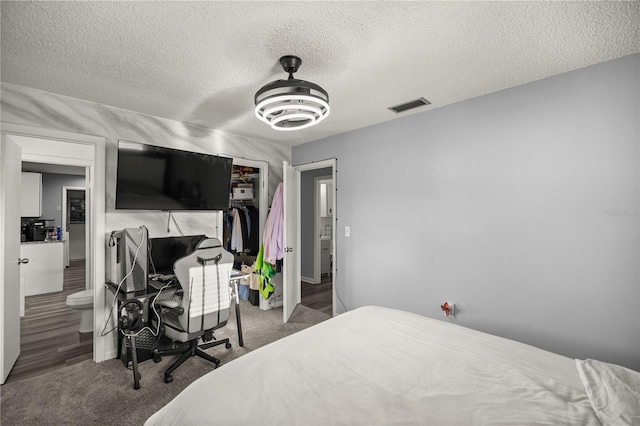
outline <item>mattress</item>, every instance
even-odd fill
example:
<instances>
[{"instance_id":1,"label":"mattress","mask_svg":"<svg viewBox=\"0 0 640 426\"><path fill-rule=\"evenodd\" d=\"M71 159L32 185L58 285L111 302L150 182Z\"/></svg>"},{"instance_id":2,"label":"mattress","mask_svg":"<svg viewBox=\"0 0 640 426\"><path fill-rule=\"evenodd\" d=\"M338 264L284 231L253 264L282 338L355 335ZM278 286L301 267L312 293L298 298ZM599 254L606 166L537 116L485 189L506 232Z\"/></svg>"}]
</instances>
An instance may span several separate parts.
<instances>
[{"instance_id":1,"label":"mattress","mask_svg":"<svg viewBox=\"0 0 640 426\"><path fill-rule=\"evenodd\" d=\"M523 424L590 425L631 423L635 414L633 388L640 373L616 366L615 376L628 385L632 394L626 394L620 407L614 404L613 412L603 413L612 404L602 400L594 406L592 402L603 396L590 394L585 387L585 381L597 391L603 388L597 369L612 367L608 364L590 360L576 360L520 343L445 322L390 308L367 306L343 314L263 347L228 363L195 381L168 404L149 418L145 425L249 425L261 424L314 425L345 424L368 425L388 424L409 425ZM621 386L614 381L609 388ZM635 404L640 399L635 393Z\"/></svg>"}]
</instances>

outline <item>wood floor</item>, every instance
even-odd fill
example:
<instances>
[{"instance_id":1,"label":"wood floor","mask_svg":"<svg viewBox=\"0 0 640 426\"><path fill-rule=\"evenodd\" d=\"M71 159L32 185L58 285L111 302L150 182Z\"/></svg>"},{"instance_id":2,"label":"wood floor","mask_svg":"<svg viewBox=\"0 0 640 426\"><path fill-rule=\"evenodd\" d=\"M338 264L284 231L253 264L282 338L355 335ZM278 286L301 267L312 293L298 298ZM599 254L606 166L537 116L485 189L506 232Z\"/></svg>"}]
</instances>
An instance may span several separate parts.
<instances>
[{"instance_id":1,"label":"wood floor","mask_svg":"<svg viewBox=\"0 0 640 426\"><path fill-rule=\"evenodd\" d=\"M302 281L301 284L301 304L307 307L332 315L332 278L328 275L323 275L320 284L312 284Z\"/></svg>"},{"instance_id":2,"label":"wood floor","mask_svg":"<svg viewBox=\"0 0 640 426\"><path fill-rule=\"evenodd\" d=\"M70 266L65 269L63 291L41 295L29 296L25 297L25 316L21 318L21 351L17 361L6 381L7 383L31 377L88 359L92 359L93 341L93 333L79 333L81 311L71 309L66 306L66 299L69 294L85 289L85 260L70 260Z\"/></svg>"}]
</instances>

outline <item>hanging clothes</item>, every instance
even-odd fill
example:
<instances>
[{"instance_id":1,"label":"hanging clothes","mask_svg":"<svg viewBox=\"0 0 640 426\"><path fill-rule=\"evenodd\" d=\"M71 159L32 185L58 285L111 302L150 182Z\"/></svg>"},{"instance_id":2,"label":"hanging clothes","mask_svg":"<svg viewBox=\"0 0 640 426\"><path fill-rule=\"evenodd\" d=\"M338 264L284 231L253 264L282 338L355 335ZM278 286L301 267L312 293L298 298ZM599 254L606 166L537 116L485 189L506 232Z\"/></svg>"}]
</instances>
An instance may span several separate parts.
<instances>
[{"instance_id":1,"label":"hanging clothes","mask_svg":"<svg viewBox=\"0 0 640 426\"><path fill-rule=\"evenodd\" d=\"M276 262L284 257L283 241L283 194L282 183L280 183L277 188L272 202L271 209L268 216L263 237L263 243L260 247L255 263L254 271L258 273L260 282L260 292L264 299L268 299L274 290L271 280L276 273Z\"/></svg>"},{"instance_id":2,"label":"hanging clothes","mask_svg":"<svg viewBox=\"0 0 640 426\"><path fill-rule=\"evenodd\" d=\"M254 256L258 255L259 249L259 230L260 226L259 221L259 212L257 208L253 206L247 206L248 222L247 220L249 231L249 239L247 245L249 251L249 255Z\"/></svg>"},{"instance_id":3,"label":"hanging clothes","mask_svg":"<svg viewBox=\"0 0 640 426\"><path fill-rule=\"evenodd\" d=\"M234 252L240 253L244 250L243 241L243 230L242 223L238 209L232 209L232 216L231 243L231 251L236 251Z\"/></svg>"},{"instance_id":4,"label":"hanging clothes","mask_svg":"<svg viewBox=\"0 0 640 426\"><path fill-rule=\"evenodd\" d=\"M240 253L248 251L249 233L249 226L247 220L246 210L243 206L242 208L235 208L238 212L238 216L240 220L241 228L242 250L237 252Z\"/></svg>"},{"instance_id":5,"label":"hanging clothes","mask_svg":"<svg viewBox=\"0 0 640 426\"><path fill-rule=\"evenodd\" d=\"M254 266L254 272L256 272L259 278L259 291L264 299L268 299L274 291L274 287L271 283L271 279L275 276L276 272L275 266L265 261L264 260L264 244L261 244Z\"/></svg>"},{"instance_id":6,"label":"hanging clothes","mask_svg":"<svg viewBox=\"0 0 640 426\"><path fill-rule=\"evenodd\" d=\"M270 264L275 265L277 259L282 259L284 255L283 238L283 188L281 182L276 189L269 214L267 220L263 237L264 249L264 260Z\"/></svg>"},{"instance_id":7,"label":"hanging clothes","mask_svg":"<svg viewBox=\"0 0 640 426\"><path fill-rule=\"evenodd\" d=\"M227 251L231 251L231 241L232 221L231 212L224 211L223 214L223 246Z\"/></svg>"}]
</instances>

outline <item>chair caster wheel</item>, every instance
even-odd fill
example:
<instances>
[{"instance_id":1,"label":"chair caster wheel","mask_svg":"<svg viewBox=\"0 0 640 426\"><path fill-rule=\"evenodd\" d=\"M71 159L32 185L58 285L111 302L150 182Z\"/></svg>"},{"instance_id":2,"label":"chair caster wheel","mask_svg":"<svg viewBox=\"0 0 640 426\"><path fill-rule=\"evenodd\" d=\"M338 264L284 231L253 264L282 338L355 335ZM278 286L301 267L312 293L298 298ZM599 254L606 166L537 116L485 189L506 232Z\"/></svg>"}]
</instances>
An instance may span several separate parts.
<instances>
[{"instance_id":1,"label":"chair caster wheel","mask_svg":"<svg viewBox=\"0 0 640 426\"><path fill-rule=\"evenodd\" d=\"M158 363L161 362L162 358L160 356L156 355L153 356L153 361L154 363Z\"/></svg>"},{"instance_id":2,"label":"chair caster wheel","mask_svg":"<svg viewBox=\"0 0 640 426\"><path fill-rule=\"evenodd\" d=\"M165 375L164 381L166 382L164 383L171 383L173 381L173 377L170 375Z\"/></svg>"},{"instance_id":3,"label":"chair caster wheel","mask_svg":"<svg viewBox=\"0 0 640 426\"><path fill-rule=\"evenodd\" d=\"M220 360L218 360L214 361L215 368L216 366L217 368L220 364L221 363Z\"/></svg>"},{"instance_id":4,"label":"chair caster wheel","mask_svg":"<svg viewBox=\"0 0 640 426\"><path fill-rule=\"evenodd\" d=\"M225 347L226 349L230 349L232 347L231 343L227 342L225 345Z\"/></svg>"}]
</instances>

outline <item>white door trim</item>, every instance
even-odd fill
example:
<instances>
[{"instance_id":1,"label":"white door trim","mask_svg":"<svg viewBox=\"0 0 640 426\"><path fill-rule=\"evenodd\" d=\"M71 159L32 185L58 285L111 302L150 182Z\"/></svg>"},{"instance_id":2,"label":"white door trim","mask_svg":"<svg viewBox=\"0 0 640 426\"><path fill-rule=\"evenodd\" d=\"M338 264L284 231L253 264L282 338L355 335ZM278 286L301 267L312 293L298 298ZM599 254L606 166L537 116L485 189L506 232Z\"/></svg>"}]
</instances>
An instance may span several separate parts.
<instances>
[{"instance_id":1,"label":"white door trim","mask_svg":"<svg viewBox=\"0 0 640 426\"><path fill-rule=\"evenodd\" d=\"M85 191L87 187L67 186L62 186L62 200L61 204L62 212L62 224L61 224L63 235L67 230L67 205L68 191Z\"/></svg>"},{"instance_id":2,"label":"white door trim","mask_svg":"<svg viewBox=\"0 0 640 426\"><path fill-rule=\"evenodd\" d=\"M85 200L87 195L86 187L70 186L62 186L62 197L61 206L62 212L61 229L63 237L65 241L64 245L65 255L64 253L65 262L65 266L69 266L69 259L71 247L70 234L67 227L68 211L68 191L81 191L85 192ZM86 231L86 222L85 224L85 234L87 237L85 243L86 246L85 253L90 253L91 237ZM88 278L85 285L88 290L89 288L90 280ZM87 212L91 207L87 205ZM85 183L86 181L86 175L85 177Z\"/></svg>"},{"instance_id":3,"label":"white door trim","mask_svg":"<svg viewBox=\"0 0 640 426\"><path fill-rule=\"evenodd\" d=\"M321 228L321 216L320 212L321 206L321 187L322 181L332 180L332 175L327 175L325 176L318 176L314 178L314 224L315 228L314 237L314 258L313 279L316 284L322 282L321 261L321 240L320 236L323 231Z\"/></svg>"},{"instance_id":4,"label":"white door trim","mask_svg":"<svg viewBox=\"0 0 640 426\"><path fill-rule=\"evenodd\" d=\"M332 239L332 248L333 258L331 275L332 279L332 316L337 315L336 311L338 296L336 288L337 280L337 250L336 235L338 216L338 204L337 189L338 185L337 178L337 159L334 158L292 166L298 171L301 172L331 167L332 171L331 175L334 185L333 210Z\"/></svg>"}]
</instances>

